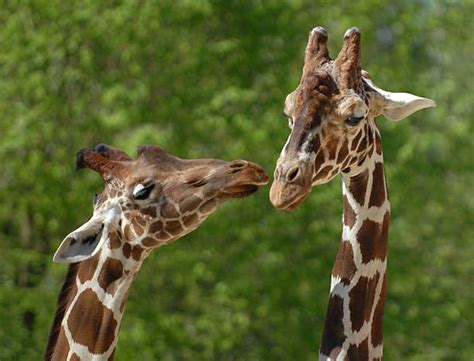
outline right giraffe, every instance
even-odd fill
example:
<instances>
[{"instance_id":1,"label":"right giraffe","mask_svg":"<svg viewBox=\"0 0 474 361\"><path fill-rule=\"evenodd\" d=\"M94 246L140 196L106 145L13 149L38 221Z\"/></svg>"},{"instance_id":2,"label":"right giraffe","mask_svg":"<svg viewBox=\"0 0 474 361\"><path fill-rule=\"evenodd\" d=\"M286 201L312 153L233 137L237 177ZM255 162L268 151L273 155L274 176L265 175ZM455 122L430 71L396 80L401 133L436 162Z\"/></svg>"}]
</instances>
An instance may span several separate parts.
<instances>
[{"instance_id":1,"label":"right giraffe","mask_svg":"<svg viewBox=\"0 0 474 361\"><path fill-rule=\"evenodd\" d=\"M399 120L421 109L436 106L434 101L406 93L393 93L377 88L360 65L360 44L361 34L357 28L350 28L345 33L343 46L335 60L330 59L327 45L328 33L323 27L316 27L310 33L305 52L303 72L299 85L286 99L284 113L288 118L291 133L278 159L270 194L271 203L279 210L292 210L298 207L310 193L312 186L326 183L338 174L342 174L343 210L342 239L332 272L329 301L320 350L320 360L383 360L383 317L386 287L387 243L390 209L384 171L381 138L374 118L382 114L388 119Z\"/></svg>"}]
</instances>

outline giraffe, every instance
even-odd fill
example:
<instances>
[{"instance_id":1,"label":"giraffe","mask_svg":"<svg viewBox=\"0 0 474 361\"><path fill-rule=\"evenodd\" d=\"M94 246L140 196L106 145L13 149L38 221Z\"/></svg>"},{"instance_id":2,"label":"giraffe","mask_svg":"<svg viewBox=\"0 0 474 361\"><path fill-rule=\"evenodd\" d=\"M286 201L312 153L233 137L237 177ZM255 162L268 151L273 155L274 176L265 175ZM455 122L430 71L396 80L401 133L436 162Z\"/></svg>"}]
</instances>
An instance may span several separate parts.
<instances>
[{"instance_id":1,"label":"giraffe","mask_svg":"<svg viewBox=\"0 0 474 361\"><path fill-rule=\"evenodd\" d=\"M374 118L382 114L390 120L399 120L421 109L436 106L434 101L406 93L393 93L381 89L374 84L367 73L360 66L360 31L354 27L346 31L342 48L334 61L330 58L327 46L328 34L324 28L316 27L310 33L306 48L302 75L299 85L285 100L284 114L288 117L291 132L277 162L269 198L276 209L290 211L302 204L314 186L326 183L340 173L342 177L343 209L342 237L332 272L328 306L319 354L319 360L381 360L383 356L383 317L386 287L387 241L390 211L384 168L381 137Z\"/></svg>"},{"instance_id":2,"label":"giraffe","mask_svg":"<svg viewBox=\"0 0 474 361\"><path fill-rule=\"evenodd\" d=\"M257 191L259 186L267 183L268 177L259 165L242 160L228 161L210 159L184 160L173 156L160 147L148 145L138 147L137 157L133 159L117 148L101 144L92 149L81 150L77 155L77 168L89 168L99 173L105 182L104 190L93 201L93 216L83 225L65 237L52 259L57 262L70 264L66 279L58 297L57 310L51 329L45 356L45 360L112 360L117 343L119 330L129 289L144 260L154 248L170 243L195 229L227 199L244 197Z\"/></svg>"}]
</instances>

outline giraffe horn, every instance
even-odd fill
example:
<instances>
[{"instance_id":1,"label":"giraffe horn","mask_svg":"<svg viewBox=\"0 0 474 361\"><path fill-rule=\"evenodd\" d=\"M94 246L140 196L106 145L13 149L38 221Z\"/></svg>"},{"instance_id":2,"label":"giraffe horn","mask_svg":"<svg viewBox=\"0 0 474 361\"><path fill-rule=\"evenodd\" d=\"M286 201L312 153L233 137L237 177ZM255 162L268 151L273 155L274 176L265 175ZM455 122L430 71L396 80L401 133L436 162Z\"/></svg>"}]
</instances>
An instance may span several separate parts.
<instances>
[{"instance_id":1,"label":"giraffe horn","mask_svg":"<svg viewBox=\"0 0 474 361\"><path fill-rule=\"evenodd\" d=\"M344 42L343 46L335 60L335 67L339 69L340 79L338 79L343 88L354 88L361 79L361 69L360 65L361 51L361 34L359 28L353 27L347 30L344 36Z\"/></svg>"},{"instance_id":2,"label":"giraffe horn","mask_svg":"<svg viewBox=\"0 0 474 361\"><path fill-rule=\"evenodd\" d=\"M94 147L94 151L107 158L112 160L125 161L129 161L133 159L126 153L118 148L102 143L100 143Z\"/></svg>"},{"instance_id":3,"label":"giraffe horn","mask_svg":"<svg viewBox=\"0 0 474 361\"><path fill-rule=\"evenodd\" d=\"M118 171L124 167L120 162L108 159L94 150L86 149L81 149L76 155L76 170L87 168L93 170L97 172L101 175L104 180L107 180L110 176L114 174Z\"/></svg>"},{"instance_id":4,"label":"giraffe horn","mask_svg":"<svg viewBox=\"0 0 474 361\"><path fill-rule=\"evenodd\" d=\"M317 67L319 67L326 62L330 61L329 52L327 47L328 35L327 30L320 26L316 26L318 27L313 28L309 34L308 42L306 47L305 54L305 64L309 63L313 63Z\"/></svg>"}]
</instances>

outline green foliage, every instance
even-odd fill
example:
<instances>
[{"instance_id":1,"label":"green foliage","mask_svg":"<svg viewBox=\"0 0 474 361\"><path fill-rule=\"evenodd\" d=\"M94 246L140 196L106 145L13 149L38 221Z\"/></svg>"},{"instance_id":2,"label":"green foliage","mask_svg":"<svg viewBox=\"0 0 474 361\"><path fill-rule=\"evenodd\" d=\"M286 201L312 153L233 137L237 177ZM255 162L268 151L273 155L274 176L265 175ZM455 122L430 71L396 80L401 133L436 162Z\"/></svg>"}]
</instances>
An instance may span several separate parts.
<instances>
[{"instance_id":1,"label":"green foliage","mask_svg":"<svg viewBox=\"0 0 474 361\"><path fill-rule=\"evenodd\" d=\"M328 27L333 56L339 50L344 30L355 24L363 30L363 64L378 85L392 91L403 90L436 99L438 108L421 112L398 124L380 119L393 212L390 234L389 284L385 320L385 354L387 360L471 360L473 352L474 255L473 140L472 104L474 64L473 1L354 0L343 4L327 0L245 1L187 0L137 1L4 1L0 9L0 160L0 360L38 360L43 352L65 268L50 261L61 239L90 216L92 194L102 186L98 176L89 172L74 174L74 152L104 141L134 154L137 144L155 143L182 157L243 158L259 162L270 174L289 130L280 115L284 98L298 83L308 31L317 24ZM116 360L316 360L326 307L330 270L338 246L341 206L338 180L317 189L299 210L289 214L278 213L269 205L266 187L253 198L227 203L199 229L170 246L156 250L145 263L131 290L116 355Z\"/></svg>"}]
</instances>

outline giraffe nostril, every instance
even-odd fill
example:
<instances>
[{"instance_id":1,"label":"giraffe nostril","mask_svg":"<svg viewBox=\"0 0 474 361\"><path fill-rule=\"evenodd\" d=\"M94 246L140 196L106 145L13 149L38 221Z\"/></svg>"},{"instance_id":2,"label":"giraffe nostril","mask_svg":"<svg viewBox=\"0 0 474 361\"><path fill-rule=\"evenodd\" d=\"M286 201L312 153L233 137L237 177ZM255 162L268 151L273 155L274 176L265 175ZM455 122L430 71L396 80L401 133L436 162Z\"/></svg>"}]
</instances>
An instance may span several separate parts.
<instances>
[{"instance_id":1,"label":"giraffe nostril","mask_svg":"<svg viewBox=\"0 0 474 361\"><path fill-rule=\"evenodd\" d=\"M300 167L298 166L289 170L287 174L287 181L290 182L294 181L298 176L300 172Z\"/></svg>"},{"instance_id":2,"label":"giraffe nostril","mask_svg":"<svg viewBox=\"0 0 474 361\"><path fill-rule=\"evenodd\" d=\"M236 173L240 171L247 166L248 163L244 161L236 160L238 161L234 161L229 164L230 170L232 174Z\"/></svg>"},{"instance_id":3,"label":"giraffe nostril","mask_svg":"<svg viewBox=\"0 0 474 361\"><path fill-rule=\"evenodd\" d=\"M197 187L196 188L203 186L207 184L207 180L202 178L197 178L199 179L192 179L186 182L188 184L193 187Z\"/></svg>"}]
</instances>

